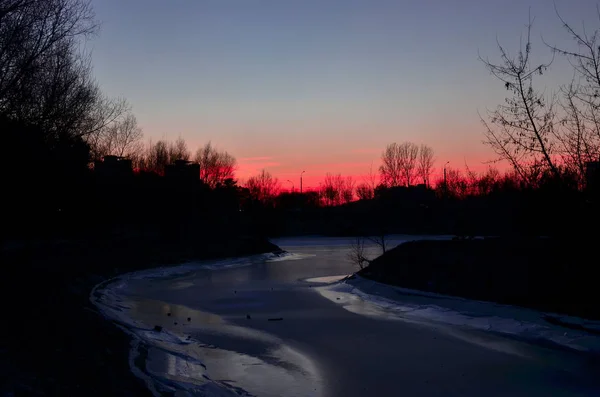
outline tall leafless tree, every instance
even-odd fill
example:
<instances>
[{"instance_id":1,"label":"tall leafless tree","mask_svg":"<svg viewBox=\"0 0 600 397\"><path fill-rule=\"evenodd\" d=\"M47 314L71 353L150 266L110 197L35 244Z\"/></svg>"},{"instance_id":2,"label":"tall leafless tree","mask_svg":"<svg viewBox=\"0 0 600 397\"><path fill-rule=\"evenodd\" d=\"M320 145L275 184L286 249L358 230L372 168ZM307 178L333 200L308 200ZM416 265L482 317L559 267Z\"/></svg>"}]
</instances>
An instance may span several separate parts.
<instances>
[{"instance_id":1,"label":"tall leafless tree","mask_svg":"<svg viewBox=\"0 0 600 397\"><path fill-rule=\"evenodd\" d=\"M534 88L533 81L535 75L542 75L552 62L533 65L531 63L531 30L533 21L530 17L527 27L527 34L524 48L520 49L516 57L511 57L505 49L498 42L498 48L500 53L501 63L496 64L480 57L480 59L491 73L502 82L504 86L512 95L506 99L506 104L500 105L493 111L488 111L489 123L482 118L485 129L486 142L502 160L508 161L519 175L525 180L532 181L536 172L540 167L546 169L557 177L559 172L554 155L556 147L554 139L557 116L555 105L555 98L546 99L542 92Z\"/></svg>"},{"instance_id":2,"label":"tall leafless tree","mask_svg":"<svg viewBox=\"0 0 600 397\"><path fill-rule=\"evenodd\" d=\"M31 94L23 91L45 74L48 61L67 48L72 48L77 40L84 39L97 32L97 25L94 14L89 2L85 0L1 0L0 9L0 110L10 112L13 99L20 102L23 94Z\"/></svg>"},{"instance_id":3,"label":"tall leafless tree","mask_svg":"<svg viewBox=\"0 0 600 397\"><path fill-rule=\"evenodd\" d=\"M189 161L191 154L184 139L180 137L174 142L170 143L168 148L169 156L170 163L173 163L178 160Z\"/></svg>"},{"instance_id":4,"label":"tall leafless tree","mask_svg":"<svg viewBox=\"0 0 600 397\"><path fill-rule=\"evenodd\" d=\"M340 178L339 182L339 186L341 203L348 203L354 200L355 190L355 182L351 175L344 178Z\"/></svg>"},{"instance_id":5,"label":"tall leafless tree","mask_svg":"<svg viewBox=\"0 0 600 397\"><path fill-rule=\"evenodd\" d=\"M327 173L324 178L320 185L319 194L323 202L327 206L332 206L339 205L341 201L341 196L339 188L338 178L341 179L341 175L335 175Z\"/></svg>"},{"instance_id":6,"label":"tall leafless tree","mask_svg":"<svg viewBox=\"0 0 600 397\"><path fill-rule=\"evenodd\" d=\"M399 156L401 168L402 173L404 182L407 187L411 186L413 182L417 175L417 160L419 152L419 148L416 144L409 142L405 142L399 145Z\"/></svg>"},{"instance_id":7,"label":"tall leafless tree","mask_svg":"<svg viewBox=\"0 0 600 397\"><path fill-rule=\"evenodd\" d=\"M89 118L96 106L100 97L99 89L91 76L91 69L89 57L79 52L79 43L97 31L97 26L92 9L88 1L82 0L3 0L0 4L0 116L35 123L53 136L62 135L76 136L82 134Z\"/></svg>"},{"instance_id":8,"label":"tall leafless tree","mask_svg":"<svg viewBox=\"0 0 600 397\"><path fill-rule=\"evenodd\" d=\"M373 164L372 162L368 174L363 178L363 182L356 186L356 194L360 200L366 200L373 199L375 195L375 190L377 186L378 181L377 174L373 170Z\"/></svg>"},{"instance_id":9,"label":"tall leafless tree","mask_svg":"<svg viewBox=\"0 0 600 397\"><path fill-rule=\"evenodd\" d=\"M405 142L400 144L394 143L388 145L383 153L381 158L382 162L380 169L381 180L389 187L406 186L410 186L416 176L417 166L417 160L419 152L419 147L413 143L409 142Z\"/></svg>"},{"instance_id":10,"label":"tall leafless tree","mask_svg":"<svg viewBox=\"0 0 600 397\"><path fill-rule=\"evenodd\" d=\"M110 99L103 96L92 75L91 59L88 53L81 52L82 44L96 33L98 26L89 0L0 0L0 116L35 126L45 134L44 139L45 145L50 149L60 141L83 138L92 148L92 155L100 146L100 140L106 146L109 140L111 146L126 135L125 141L118 144L124 152L130 147L131 133L136 134L138 130L127 128L129 120L124 120L131 109L126 101L120 98ZM116 124L127 129L118 134Z\"/></svg>"},{"instance_id":11,"label":"tall leafless tree","mask_svg":"<svg viewBox=\"0 0 600 397\"><path fill-rule=\"evenodd\" d=\"M430 185L430 179L432 172L434 164L434 152L432 148L422 143L419 148L417 170L417 174L422 180L425 185L428 186Z\"/></svg>"},{"instance_id":12,"label":"tall leafless tree","mask_svg":"<svg viewBox=\"0 0 600 397\"><path fill-rule=\"evenodd\" d=\"M112 135L114 151L117 156L126 157L130 157L138 153L142 149L141 141L143 134L142 130L138 125L136 117L132 114L128 114L125 118L114 126Z\"/></svg>"},{"instance_id":13,"label":"tall leafless tree","mask_svg":"<svg viewBox=\"0 0 600 397\"><path fill-rule=\"evenodd\" d=\"M382 182L386 185L390 187L400 186L401 182L401 167L399 161L398 146L395 142L391 144L387 145L384 151L381 156L381 160L380 173Z\"/></svg>"},{"instance_id":14,"label":"tall leafless tree","mask_svg":"<svg viewBox=\"0 0 600 397\"><path fill-rule=\"evenodd\" d=\"M165 141L158 141L154 144L150 141L148 145L146 154L145 159L145 169L148 171L154 172L160 175L163 175L165 171L165 167L170 164L170 161L168 149L168 143Z\"/></svg>"},{"instance_id":15,"label":"tall leafless tree","mask_svg":"<svg viewBox=\"0 0 600 397\"><path fill-rule=\"evenodd\" d=\"M207 144L197 150L194 160L200 165L200 177L203 182L213 188L218 186L235 177L235 173L237 161L234 157L225 151L217 150L209 141Z\"/></svg>"},{"instance_id":16,"label":"tall leafless tree","mask_svg":"<svg viewBox=\"0 0 600 397\"><path fill-rule=\"evenodd\" d=\"M87 135L86 140L90 148L92 159L99 159L107 155L112 155L131 158L140 155L143 150L143 146L141 141L143 137L143 132L137 123L137 119L133 114L129 113L124 117L93 133Z\"/></svg>"},{"instance_id":17,"label":"tall leafless tree","mask_svg":"<svg viewBox=\"0 0 600 397\"><path fill-rule=\"evenodd\" d=\"M263 169L258 175L250 177L246 182L245 186L249 191L251 197L256 200L266 204L270 204L281 189L281 185L278 179L274 177L267 171Z\"/></svg>"},{"instance_id":18,"label":"tall leafless tree","mask_svg":"<svg viewBox=\"0 0 600 397\"><path fill-rule=\"evenodd\" d=\"M600 160L600 29L597 28L590 33L584 28L578 31L565 21L556 9L557 15L564 29L577 45L573 50L545 43L554 53L566 57L574 69L575 77L571 83L562 87L562 97L561 104L563 111L559 127L562 127L555 136L561 148L561 152L565 165L578 174L583 182L587 162ZM600 11L597 6L597 15L600 22Z\"/></svg>"},{"instance_id":19,"label":"tall leafless tree","mask_svg":"<svg viewBox=\"0 0 600 397\"><path fill-rule=\"evenodd\" d=\"M355 188L355 180L350 176L344 177L340 174L333 174L327 173L323 181L321 184L319 193L323 202L327 206L332 206L339 205L351 202L354 198Z\"/></svg>"}]
</instances>

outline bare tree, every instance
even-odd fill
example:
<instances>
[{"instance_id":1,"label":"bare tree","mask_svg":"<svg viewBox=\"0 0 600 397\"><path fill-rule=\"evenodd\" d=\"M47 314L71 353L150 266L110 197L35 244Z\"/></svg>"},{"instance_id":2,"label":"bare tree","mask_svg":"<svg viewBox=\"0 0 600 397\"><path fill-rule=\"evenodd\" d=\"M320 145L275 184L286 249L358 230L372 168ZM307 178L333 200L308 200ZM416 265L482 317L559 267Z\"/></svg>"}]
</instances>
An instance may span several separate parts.
<instances>
[{"instance_id":1,"label":"bare tree","mask_svg":"<svg viewBox=\"0 0 600 397\"><path fill-rule=\"evenodd\" d=\"M145 157L145 166L146 170L162 175L164 175L165 167L170 164L169 157L168 146L167 142L163 141L157 141L155 144L149 143L147 150L147 153Z\"/></svg>"},{"instance_id":2,"label":"bare tree","mask_svg":"<svg viewBox=\"0 0 600 397\"><path fill-rule=\"evenodd\" d=\"M341 203L348 203L354 200L355 183L354 179L350 176L345 177L347 178L340 178L339 183L340 199Z\"/></svg>"},{"instance_id":3,"label":"bare tree","mask_svg":"<svg viewBox=\"0 0 600 397\"><path fill-rule=\"evenodd\" d=\"M350 249L347 256L350 261L355 264L361 269L362 269L371 262L366 256L365 253L365 239L361 237L357 237L350 243Z\"/></svg>"},{"instance_id":4,"label":"bare tree","mask_svg":"<svg viewBox=\"0 0 600 397\"><path fill-rule=\"evenodd\" d=\"M407 187L412 185L413 181L416 176L417 166L417 160L419 151L419 147L413 143L409 142L403 142L399 147L399 156L401 168L403 179Z\"/></svg>"},{"instance_id":5,"label":"bare tree","mask_svg":"<svg viewBox=\"0 0 600 397\"><path fill-rule=\"evenodd\" d=\"M350 176L344 178L341 174L334 174L327 173L322 183L321 182L319 194L325 205L330 206L335 206L351 202L354 198L355 186L355 180Z\"/></svg>"},{"instance_id":6,"label":"bare tree","mask_svg":"<svg viewBox=\"0 0 600 397\"><path fill-rule=\"evenodd\" d=\"M370 189L374 191L378 184L378 178L377 173L373 171L373 162L371 162L371 163L368 174L366 175L365 182L369 185Z\"/></svg>"},{"instance_id":7,"label":"bare tree","mask_svg":"<svg viewBox=\"0 0 600 397\"><path fill-rule=\"evenodd\" d=\"M536 74L541 75L546 71L550 63L531 65L531 35L532 19L530 18L527 27L527 36L524 50L522 46L516 58L511 57L503 47L498 43L501 59L501 64L495 64L480 57L480 59L491 73L502 82L505 87L513 96L506 98L506 104L499 105L496 110L488 112L490 123L482 119L485 129L486 143L493 149L500 159L508 161L519 175L525 180L532 181L532 171L541 167L548 169L553 175L559 175L559 170L553 157L555 146L554 137L557 116L554 107L555 99L546 100L541 92L535 89L533 85L533 78Z\"/></svg>"},{"instance_id":8,"label":"bare tree","mask_svg":"<svg viewBox=\"0 0 600 397\"><path fill-rule=\"evenodd\" d=\"M251 197L256 200L265 203L272 203L274 197L278 194L281 189L281 185L278 179L274 177L267 171L263 169L259 175L250 177L247 181L245 185L249 192Z\"/></svg>"},{"instance_id":9,"label":"bare tree","mask_svg":"<svg viewBox=\"0 0 600 397\"><path fill-rule=\"evenodd\" d=\"M563 159L567 167L579 174L580 179L584 179L586 162L600 160L600 29L595 29L590 35L584 28L580 31L576 30L562 18L555 6L556 14L567 33L577 44L577 48L572 50L545 44L556 54L566 57L574 68L575 78L569 85L562 87L562 99L561 103L564 114L559 123L563 128L556 136L562 150ZM597 7L597 14L600 21L600 11Z\"/></svg>"},{"instance_id":10,"label":"bare tree","mask_svg":"<svg viewBox=\"0 0 600 397\"><path fill-rule=\"evenodd\" d=\"M380 173L382 181L389 187L404 186L410 187L416 175L417 167L417 160L419 152L419 147L413 143L409 142L405 142L400 144L394 143L387 146L381 157L382 163L380 167Z\"/></svg>"},{"instance_id":11,"label":"bare tree","mask_svg":"<svg viewBox=\"0 0 600 397\"><path fill-rule=\"evenodd\" d=\"M91 65L89 57L79 52L80 43L96 31L97 25L89 2L84 0L3 0L0 4L0 116L26 121L42 128L50 139L82 136L89 125L88 121L96 108L101 97L98 87L91 75Z\"/></svg>"},{"instance_id":12,"label":"bare tree","mask_svg":"<svg viewBox=\"0 0 600 397\"><path fill-rule=\"evenodd\" d=\"M360 200L368 200L373 199L375 195L375 191L377 184L377 174L373 170L373 164L372 162L368 174L363 178L363 182L356 186L356 194Z\"/></svg>"},{"instance_id":13,"label":"bare tree","mask_svg":"<svg viewBox=\"0 0 600 397\"><path fill-rule=\"evenodd\" d=\"M426 186L429 186L430 178L433 169L434 161L434 152L432 148L422 143L419 148L418 160L417 169L417 174L423 181Z\"/></svg>"},{"instance_id":14,"label":"bare tree","mask_svg":"<svg viewBox=\"0 0 600 397\"><path fill-rule=\"evenodd\" d=\"M189 161L191 154L184 139L180 137L174 142L169 144L168 150L169 154L170 163L174 163L176 161L180 160Z\"/></svg>"},{"instance_id":15,"label":"bare tree","mask_svg":"<svg viewBox=\"0 0 600 397\"><path fill-rule=\"evenodd\" d=\"M356 188L356 193L360 201L361 200L369 200L374 198L374 191L368 183L364 182L359 184Z\"/></svg>"},{"instance_id":16,"label":"bare tree","mask_svg":"<svg viewBox=\"0 0 600 397\"><path fill-rule=\"evenodd\" d=\"M489 167L485 173L479 176L471 190L477 195L489 195L493 190L497 188L498 183L500 179L500 173L497 168Z\"/></svg>"},{"instance_id":17,"label":"bare tree","mask_svg":"<svg viewBox=\"0 0 600 397\"><path fill-rule=\"evenodd\" d=\"M98 94L94 105L83 121L79 133L79 135L85 138L87 142L92 142L102 136L106 129L116 123L122 122L122 120L132 114L132 110L131 106L125 98L109 98L102 95Z\"/></svg>"},{"instance_id":18,"label":"bare tree","mask_svg":"<svg viewBox=\"0 0 600 397\"><path fill-rule=\"evenodd\" d=\"M327 173L323 181L320 185L319 193L323 201L326 206L332 206L339 205L341 201L341 193L339 189L340 185L339 179L341 179L341 175L335 175Z\"/></svg>"},{"instance_id":19,"label":"bare tree","mask_svg":"<svg viewBox=\"0 0 600 397\"><path fill-rule=\"evenodd\" d=\"M213 188L225 183L226 180L234 178L237 161L234 157L225 151L220 151L213 147L210 141L207 144L197 150L194 160L200 165L200 177L203 182Z\"/></svg>"},{"instance_id":20,"label":"bare tree","mask_svg":"<svg viewBox=\"0 0 600 397\"><path fill-rule=\"evenodd\" d=\"M440 180L436 182L436 187L442 195L447 195L452 197L461 199L467 197L470 191L470 185L468 179L464 177L460 170L449 167L446 170L446 176L445 180Z\"/></svg>"},{"instance_id":21,"label":"bare tree","mask_svg":"<svg viewBox=\"0 0 600 397\"><path fill-rule=\"evenodd\" d=\"M141 141L143 137L143 133L141 128L138 125L136 117L132 114L128 114L123 120L115 125L113 136L114 144L114 150L117 156L125 157L129 157L141 151Z\"/></svg>"},{"instance_id":22,"label":"bare tree","mask_svg":"<svg viewBox=\"0 0 600 397\"><path fill-rule=\"evenodd\" d=\"M382 154L381 159L382 164L380 167L380 173L382 182L386 185L390 187L400 186L402 177L401 165L399 159L398 144L394 143L388 145Z\"/></svg>"},{"instance_id":23,"label":"bare tree","mask_svg":"<svg viewBox=\"0 0 600 397\"><path fill-rule=\"evenodd\" d=\"M370 241L380 248L382 252L382 254L385 254L387 250L387 241L386 234L383 230L378 234L373 236L369 236L368 239Z\"/></svg>"},{"instance_id":24,"label":"bare tree","mask_svg":"<svg viewBox=\"0 0 600 397\"><path fill-rule=\"evenodd\" d=\"M30 94L28 88L40 81L45 80L45 74L48 60L55 58L57 53L64 52L66 48L73 49L77 40L84 39L96 32L98 26L89 1L83 0L3 0L0 4L0 112L11 111L12 104L19 107L23 99L23 94Z\"/></svg>"},{"instance_id":25,"label":"bare tree","mask_svg":"<svg viewBox=\"0 0 600 397\"><path fill-rule=\"evenodd\" d=\"M140 127L138 126L136 117L132 114L127 114L126 116L95 132L86 136L86 140L90 148L92 159L99 159L107 155L113 155L123 157L131 157L139 155L143 149L141 141L143 137L143 133Z\"/></svg>"}]
</instances>

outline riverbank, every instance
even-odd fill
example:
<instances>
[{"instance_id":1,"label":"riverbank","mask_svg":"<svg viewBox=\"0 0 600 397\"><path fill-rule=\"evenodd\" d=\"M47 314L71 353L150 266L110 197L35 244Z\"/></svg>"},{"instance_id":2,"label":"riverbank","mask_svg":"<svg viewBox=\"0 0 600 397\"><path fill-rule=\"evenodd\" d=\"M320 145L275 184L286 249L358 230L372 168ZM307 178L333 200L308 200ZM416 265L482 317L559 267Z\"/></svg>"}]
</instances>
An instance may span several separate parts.
<instances>
[{"instance_id":1,"label":"riverbank","mask_svg":"<svg viewBox=\"0 0 600 397\"><path fill-rule=\"evenodd\" d=\"M128 364L129 338L120 330L101 316L89 303L89 292L96 284L122 273L168 264L175 264L188 261L248 255L280 250L265 239L254 237L238 237L229 239L213 239L170 241L135 239L119 239L65 241L57 243L13 245L2 249L3 275L1 289L5 304L3 329L5 336L0 345L0 370L1 376L0 395L19 395L120 396L149 395L145 385L130 372Z\"/></svg>"},{"instance_id":2,"label":"riverbank","mask_svg":"<svg viewBox=\"0 0 600 397\"><path fill-rule=\"evenodd\" d=\"M589 261L595 256L592 252L594 241L584 239L528 238L517 239L497 238L459 240L430 240L414 241L403 244L378 257L358 273L363 277L386 284L422 291L519 306L591 319L600 319L600 310L595 303L600 298L594 268Z\"/></svg>"}]
</instances>

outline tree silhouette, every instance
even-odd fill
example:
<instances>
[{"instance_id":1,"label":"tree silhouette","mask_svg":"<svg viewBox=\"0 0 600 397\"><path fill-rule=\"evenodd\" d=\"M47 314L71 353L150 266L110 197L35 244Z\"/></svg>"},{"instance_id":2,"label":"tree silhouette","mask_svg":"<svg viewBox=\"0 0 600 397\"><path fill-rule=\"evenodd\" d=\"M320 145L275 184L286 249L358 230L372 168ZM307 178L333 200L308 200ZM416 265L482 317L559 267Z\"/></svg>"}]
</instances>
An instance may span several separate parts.
<instances>
[{"instance_id":1,"label":"tree silhouette","mask_svg":"<svg viewBox=\"0 0 600 397\"><path fill-rule=\"evenodd\" d=\"M339 205L341 201L341 193L339 189L339 184L337 178L341 179L341 175L334 175L327 173L320 187L319 192L321 197L323 201L326 206L330 206Z\"/></svg>"},{"instance_id":2,"label":"tree silhouette","mask_svg":"<svg viewBox=\"0 0 600 397\"><path fill-rule=\"evenodd\" d=\"M181 160L185 161L189 161L191 154L184 139L180 136L175 142L168 145L169 161L171 163L175 163L175 161Z\"/></svg>"},{"instance_id":3,"label":"tree silhouette","mask_svg":"<svg viewBox=\"0 0 600 397\"><path fill-rule=\"evenodd\" d=\"M505 87L512 95L506 99L506 104L500 105L493 111L488 111L491 125L481 118L485 128L486 143L493 149L500 159L508 161L519 175L525 180L533 184L534 176L538 169L543 168L550 170L554 175L559 176L559 171L553 156L556 145L554 139L556 120L555 102L553 98L547 100L542 93L533 87L533 77L544 73L552 62L531 66L531 35L532 19L530 18L527 27L527 37L524 50L520 50L516 58L511 57L503 47L498 43L501 60L501 64L495 64L480 57L480 59L491 73L502 82Z\"/></svg>"},{"instance_id":4,"label":"tree silhouette","mask_svg":"<svg viewBox=\"0 0 600 397\"><path fill-rule=\"evenodd\" d=\"M272 204L274 198L281 191L281 185L278 179L274 177L267 171L263 169L258 175L250 177L247 181L245 185L249 192L251 198L264 204Z\"/></svg>"},{"instance_id":5,"label":"tree silhouette","mask_svg":"<svg viewBox=\"0 0 600 397\"><path fill-rule=\"evenodd\" d=\"M225 151L218 151L209 141L207 144L197 150L194 159L200 166L200 177L203 182L213 188L223 183L229 179L234 179L237 160L234 157Z\"/></svg>"},{"instance_id":6,"label":"tree silhouette","mask_svg":"<svg viewBox=\"0 0 600 397\"><path fill-rule=\"evenodd\" d=\"M419 148L417 168L417 174L422 180L425 185L428 186L434 163L434 152L432 148L422 143Z\"/></svg>"},{"instance_id":7,"label":"tree silhouette","mask_svg":"<svg viewBox=\"0 0 600 397\"><path fill-rule=\"evenodd\" d=\"M170 164L170 161L168 147L168 143L164 141L158 141L154 144L149 142L145 159L145 169L160 175L164 175L165 167Z\"/></svg>"},{"instance_id":8,"label":"tree silhouette","mask_svg":"<svg viewBox=\"0 0 600 397\"><path fill-rule=\"evenodd\" d=\"M112 155L132 158L141 154L143 147L141 141L143 137L143 132L137 123L137 119L133 114L129 113L122 118L113 122L107 126L86 136L86 140L90 146L92 159L98 160L107 155Z\"/></svg>"},{"instance_id":9,"label":"tree silhouette","mask_svg":"<svg viewBox=\"0 0 600 397\"><path fill-rule=\"evenodd\" d=\"M351 202L354 198L355 188L355 183L351 175L345 178L340 174L332 175L334 174L327 173L323 181L320 186L319 193L323 202L327 206L333 206Z\"/></svg>"},{"instance_id":10,"label":"tree silhouette","mask_svg":"<svg viewBox=\"0 0 600 397\"><path fill-rule=\"evenodd\" d=\"M74 51L78 40L85 39L97 31L97 25L89 1L81 0L3 0L0 5L0 112L4 115L22 117L26 114L32 116L41 117L40 101L56 102L68 98L63 91L58 89L54 92L46 91L48 82L55 78L55 73L60 77L69 76L73 70L81 67L86 62L80 63ZM80 78L70 82L66 79L62 79L62 84L88 85L86 73L72 76ZM41 93L45 98L37 98ZM69 87L61 86L63 90Z\"/></svg>"},{"instance_id":11,"label":"tree silhouette","mask_svg":"<svg viewBox=\"0 0 600 397\"><path fill-rule=\"evenodd\" d=\"M419 152L419 147L413 143L409 142L405 142L400 144L394 143L388 145L382 154L381 158L382 164L380 167L380 173L382 182L389 187L406 186L410 186L415 178L417 169L417 160Z\"/></svg>"},{"instance_id":12,"label":"tree silhouette","mask_svg":"<svg viewBox=\"0 0 600 397\"><path fill-rule=\"evenodd\" d=\"M576 31L571 25L566 22L556 10L557 15L563 27L569 36L577 43L577 47L573 50L546 44L554 53L563 56L568 59L573 68L575 77L571 83L561 88L562 97L561 104L563 112L559 120L560 133L556 134L562 158L569 169L579 174L581 186L585 182L586 163L600 160L600 29L596 29L590 34L586 30ZM598 17L600 21L600 13L596 13Z\"/></svg>"},{"instance_id":13,"label":"tree silhouette","mask_svg":"<svg viewBox=\"0 0 600 397\"><path fill-rule=\"evenodd\" d=\"M356 186L356 194L360 200L369 200L375 198L375 190L378 183L377 179L377 174L373 170L373 164L372 162L369 169L369 173L362 179L365 181Z\"/></svg>"},{"instance_id":14,"label":"tree silhouette","mask_svg":"<svg viewBox=\"0 0 600 397\"><path fill-rule=\"evenodd\" d=\"M109 100L103 97L92 76L90 57L80 51L81 44L98 30L90 2L83 0L5 0L0 3L0 116L40 126L48 139L65 139L85 136L106 126L119 117L127 109L120 100Z\"/></svg>"},{"instance_id":15,"label":"tree silhouette","mask_svg":"<svg viewBox=\"0 0 600 397\"><path fill-rule=\"evenodd\" d=\"M359 199L362 200L369 200L374 198L374 189L371 189L370 185L368 183L364 182L359 184L356 188L356 193Z\"/></svg>"}]
</instances>

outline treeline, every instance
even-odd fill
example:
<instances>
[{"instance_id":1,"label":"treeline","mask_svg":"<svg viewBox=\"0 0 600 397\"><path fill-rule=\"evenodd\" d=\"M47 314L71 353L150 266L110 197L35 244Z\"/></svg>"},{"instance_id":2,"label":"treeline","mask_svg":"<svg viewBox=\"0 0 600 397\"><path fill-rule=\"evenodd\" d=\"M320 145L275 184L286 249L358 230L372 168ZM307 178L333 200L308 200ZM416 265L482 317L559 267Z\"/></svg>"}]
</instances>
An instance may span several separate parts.
<instances>
[{"instance_id":1,"label":"treeline","mask_svg":"<svg viewBox=\"0 0 600 397\"><path fill-rule=\"evenodd\" d=\"M287 222L290 211L303 218L314 216L326 223L330 214L345 213L342 231L347 232L362 211L374 221L384 217L394 230L426 230L451 232L459 226L440 226L461 223L467 225L489 219L489 230L518 216L523 218L505 230L521 228L544 231L547 225L560 224L556 219L592 220L590 203L596 203L598 172L593 166L600 152L597 127L591 120L597 116L596 96L588 94L600 83L591 78L566 91L568 102L563 114L549 113L535 89L519 92L519 78L529 85L535 73L545 68L529 68L529 46L518 63L502 67L486 63L498 75L503 76L507 89L515 94L513 114L500 107L491 120L500 128L488 130L488 142L513 168L504 175L492 168L481 174L444 167L443 178L431 182L435 161L433 148L410 142L391 143L381 151L380 166L360 178L327 173L315 191L283 191L281 182L266 169L242 182L236 179L236 157L208 143L193 151L182 138L144 143L143 133L130 106L124 98L110 98L103 94L93 77L89 54L80 52L81 44L97 32L98 24L87 0L9 0L0 2L0 128L4 136L0 166L4 196L2 236L33 234L41 236L66 231L84 236L84 231L138 230L157 230L164 235L180 233L207 234L217 230L259 231L265 235L281 229L265 221L279 217L278 223ZM109 159L122 159L131 172L114 178L103 177L93 168ZM574 61L581 62L580 71L596 71L581 53L573 53ZM528 108L535 110L533 119L522 119ZM511 65L520 72L512 75Z\"/></svg>"},{"instance_id":2,"label":"treeline","mask_svg":"<svg viewBox=\"0 0 600 397\"><path fill-rule=\"evenodd\" d=\"M0 2L0 129L3 139L0 163L3 196L1 237L8 240L18 237L97 237L101 235L141 233L175 235L184 229L189 232L202 231L206 235L226 228L225 214L239 213L241 193L234 181L235 159L227 153L216 149L209 143L191 154L182 138L171 143L163 141L143 143L143 133L127 100L105 96L94 78L89 54L81 50L86 42L96 34L99 26L88 0L7 0ZM166 167L177 164L179 160L193 160L199 164L199 180L191 183L176 183L176 178L165 178ZM136 173L127 173L127 161L104 175L96 172L93 167L111 156L129 159Z\"/></svg>"}]
</instances>

